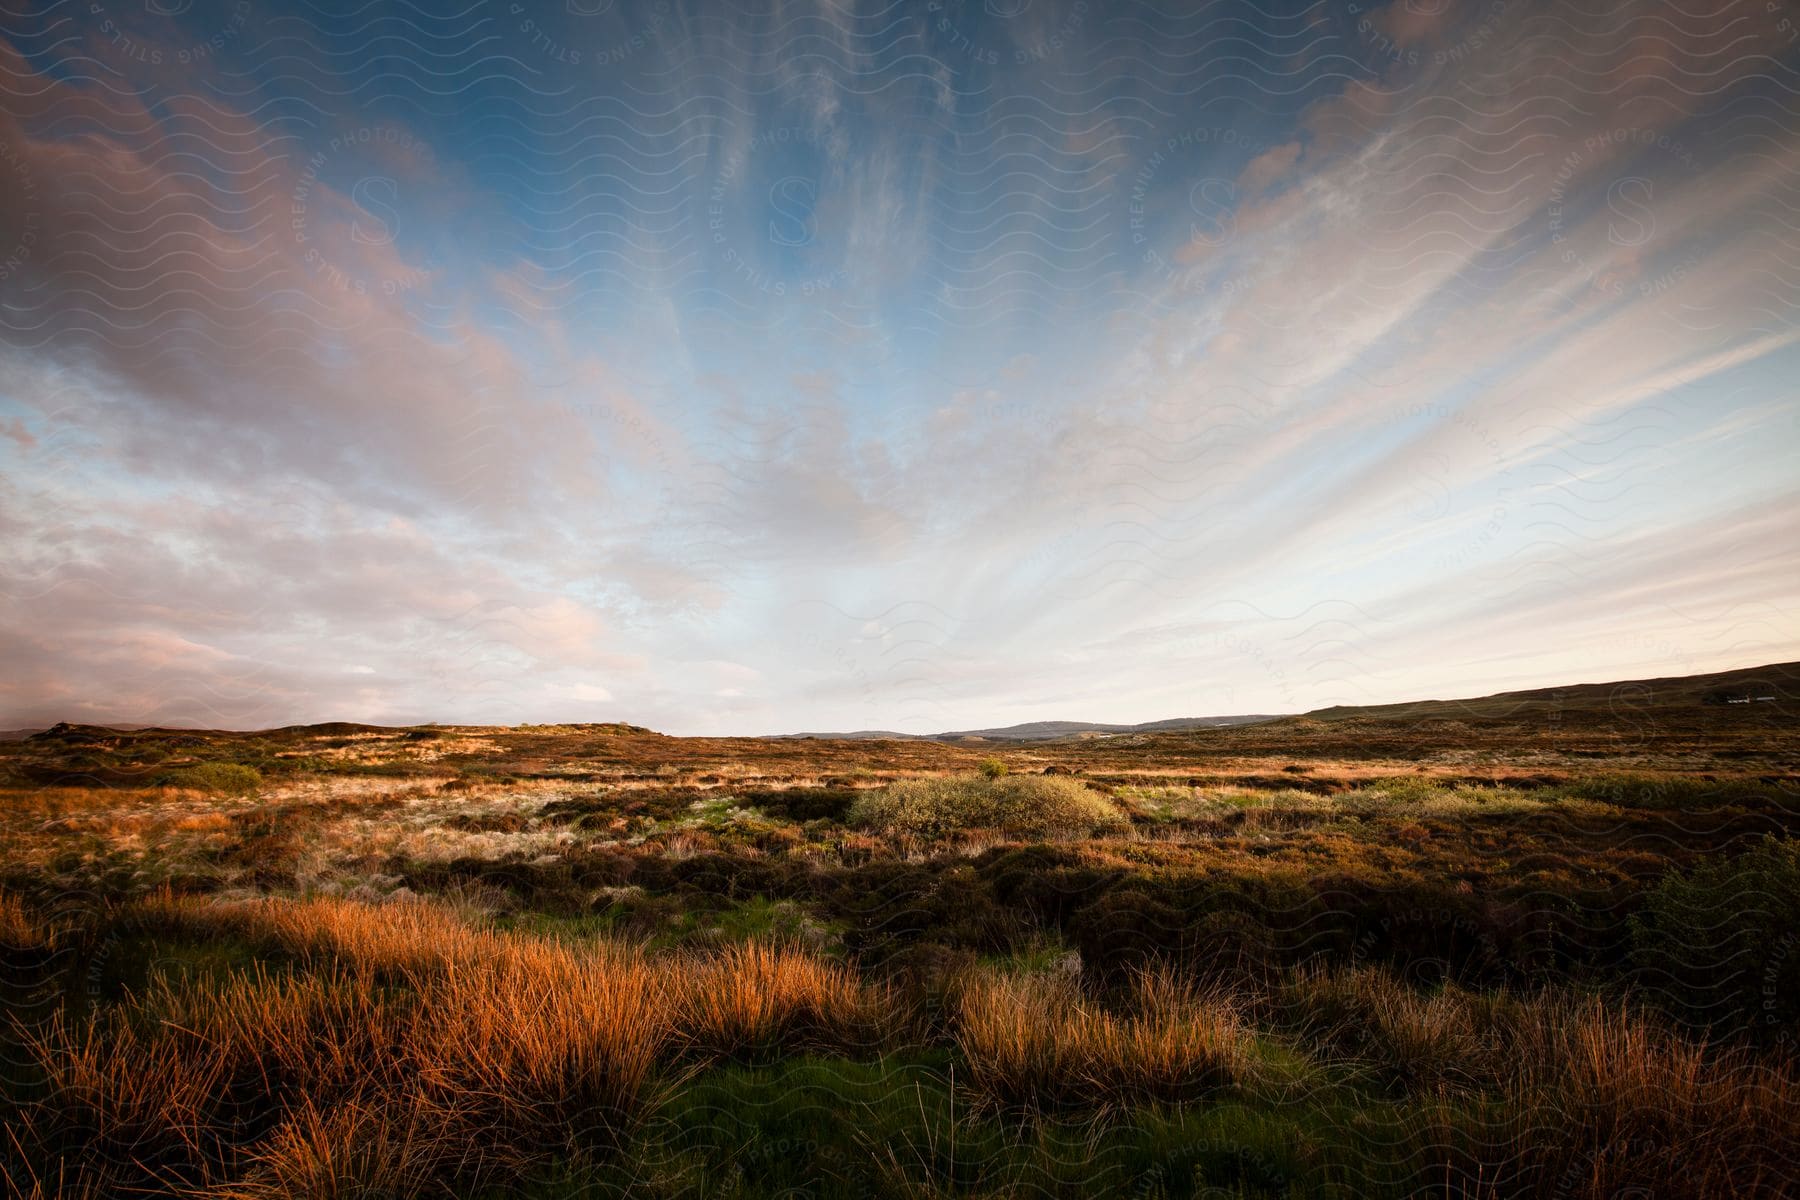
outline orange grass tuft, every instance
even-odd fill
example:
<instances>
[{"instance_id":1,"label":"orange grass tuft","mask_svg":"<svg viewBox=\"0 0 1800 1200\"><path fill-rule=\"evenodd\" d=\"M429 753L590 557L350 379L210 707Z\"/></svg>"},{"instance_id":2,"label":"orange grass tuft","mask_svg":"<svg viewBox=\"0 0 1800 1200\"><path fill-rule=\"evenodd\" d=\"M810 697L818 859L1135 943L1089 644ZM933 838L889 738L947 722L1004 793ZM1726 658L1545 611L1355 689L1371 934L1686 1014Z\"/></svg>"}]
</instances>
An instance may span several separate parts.
<instances>
[{"instance_id":1,"label":"orange grass tuft","mask_svg":"<svg viewBox=\"0 0 1800 1200\"><path fill-rule=\"evenodd\" d=\"M982 972L963 979L957 993L957 1037L975 1090L1000 1107L1044 1111L1075 1107L1103 1107L1155 1101L1186 1101L1248 1082L1252 1066L1249 1037L1233 1008L1218 997L1199 995L1165 975L1147 975L1139 980L1135 1014L1110 1014L1085 1000L1069 980Z\"/></svg>"},{"instance_id":2,"label":"orange grass tuft","mask_svg":"<svg viewBox=\"0 0 1800 1200\"><path fill-rule=\"evenodd\" d=\"M1500 1053L1486 1000L1452 986L1430 993L1419 992L1380 968L1362 968L1339 972L1301 974L1286 985L1283 995L1291 1019L1308 1039L1340 1057L1358 1060L1379 1079L1402 1091L1468 1090L1494 1069Z\"/></svg>"},{"instance_id":3,"label":"orange grass tuft","mask_svg":"<svg viewBox=\"0 0 1800 1200\"><path fill-rule=\"evenodd\" d=\"M431 1194L433 1183L445 1177L469 1177L472 1173L466 1155L405 1102L354 1102L326 1110L307 1100L249 1155L244 1179L206 1192L207 1200L351 1200Z\"/></svg>"},{"instance_id":4,"label":"orange grass tuft","mask_svg":"<svg viewBox=\"0 0 1800 1200\"><path fill-rule=\"evenodd\" d=\"M378 909L320 901L204 907L165 902L180 919L271 931L301 947L331 948L332 961L317 972L176 980L161 975L102 1019L76 1024L59 1014L31 1029L14 1027L45 1085L26 1128L28 1159L79 1172L90 1159L120 1166L119 1186L194 1186L241 1177L280 1194L307 1194L304 1181L333 1179L337 1164L357 1164L351 1175L434 1171L468 1184L495 1168L516 1169L536 1158L610 1144L643 1110L649 1080L670 1034L669 978L629 947L580 946L478 930L413 903Z\"/></svg>"},{"instance_id":5,"label":"orange grass tuft","mask_svg":"<svg viewBox=\"0 0 1800 1200\"><path fill-rule=\"evenodd\" d=\"M681 974L679 996L680 1028L686 1042L700 1053L726 1056L811 1049L854 1053L871 1051L883 1042L883 1024L905 1026L905 1018L896 1021L891 998L865 986L846 968L796 948L752 942L726 948L715 956L687 961Z\"/></svg>"},{"instance_id":6,"label":"orange grass tuft","mask_svg":"<svg viewBox=\"0 0 1800 1200\"><path fill-rule=\"evenodd\" d=\"M1792 1181L1797 1132L1800 1128L1800 1084L1791 1065L1755 1060L1746 1049L1707 1048L1647 1014L1590 998L1545 997L1528 1004L1512 1034L1503 1092L1510 1120L1509 1158L1538 1170L1541 1194L1581 1200L1604 1200L1623 1195L1679 1195L1725 1197L1781 1194Z\"/></svg>"},{"instance_id":7,"label":"orange grass tuft","mask_svg":"<svg viewBox=\"0 0 1800 1200\"><path fill-rule=\"evenodd\" d=\"M639 949L609 942L582 943L498 932L417 900L376 906L332 898L209 904L163 895L137 905L137 920L194 935L233 936L276 945L301 959L308 970L189 978L158 976L99 1020L79 1024L58 1016L18 1035L46 1086L25 1133L28 1159L79 1174L89 1158L121 1166L116 1187L212 1188L222 1198L403 1193L429 1177L444 1187L473 1187L547 1159L607 1152L629 1131L647 1106L653 1076L676 1048L719 1055L807 1049L857 1052L877 1044L894 1027L892 1002L844 967L791 947L734 946L713 957L649 961Z\"/></svg>"},{"instance_id":8,"label":"orange grass tuft","mask_svg":"<svg viewBox=\"0 0 1800 1200\"><path fill-rule=\"evenodd\" d=\"M53 944L52 933L23 902L20 898L10 893L0 892L0 948L14 951L47 948Z\"/></svg>"},{"instance_id":9,"label":"orange grass tuft","mask_svg":"<svg viewBox=\"0 0 1800 1200\"><path fill-rule=\"evenodd\" d=\"M608 945L576 948L545 941L524 941L491 958L453 965L439 978L423 983L413 1046L422 1092L447 1113L457 1113L528 1151L559 1150L610 1138L639 1112L647 1084L670 1033L668 981L634 950Z\"/></svg>"}]
</instances>

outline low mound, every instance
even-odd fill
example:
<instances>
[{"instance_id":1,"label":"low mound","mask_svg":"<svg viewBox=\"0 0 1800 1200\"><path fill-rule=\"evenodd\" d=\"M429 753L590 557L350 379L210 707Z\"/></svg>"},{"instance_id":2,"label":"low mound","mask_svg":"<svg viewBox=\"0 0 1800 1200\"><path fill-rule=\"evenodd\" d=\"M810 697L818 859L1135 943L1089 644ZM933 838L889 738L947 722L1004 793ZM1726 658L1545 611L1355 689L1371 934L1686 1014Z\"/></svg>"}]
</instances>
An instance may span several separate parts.
<instances>
[{"instance_id":1,"label":"low mound","mask_svg":"<svg viewBox=\"0 0 1800 1200\"><path fill-rule=\"evenodd\" d=\"M1126 818L1110 801L1078 781L1062 777L973 775L900 781L858 800L851 819L891 832L931 838L962 829L983 828L1030 836L1076 837L1126 825Z\"/></svg>"}]
</instances>

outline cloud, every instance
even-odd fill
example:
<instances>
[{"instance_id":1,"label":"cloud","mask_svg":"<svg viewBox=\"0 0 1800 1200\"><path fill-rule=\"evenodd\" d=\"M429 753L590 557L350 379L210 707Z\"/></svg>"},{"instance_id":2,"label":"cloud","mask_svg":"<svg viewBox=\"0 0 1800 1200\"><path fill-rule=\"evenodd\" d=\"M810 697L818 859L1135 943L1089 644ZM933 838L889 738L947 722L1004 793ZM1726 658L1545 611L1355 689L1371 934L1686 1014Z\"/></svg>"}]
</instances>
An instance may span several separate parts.
<instances>
[{"instance_id":1,"label":"cloud","mask_svg":"<svg viewBox=\"0 0 1800 1200\"><path fill-rule=\"evenodd\" d=\"M11 672L0 688L5 724L74 717L240 725L311 719L626 719L685 733L872 726L929 730L1053 716L1136 719L1441 694L1672 663L1695 670L1792 653L1795 592L1778 550L1792 448L1800 146L1787 121L1795 54L1760 0L1717 1L1678 15L1645 2L1589 13L1546 4L1382 7L1360 26L1267 12L1220 37L1215 12L1038 4L955 29L822 3L730 18L681 6L657 37L634 37L642 12L556 31L608 72L560 68L503 22L434 59L371 71L291 13L260 63L248 43L176 70L182 28L146 28L163 61L136 63L90 29L55 54L0 40L0 341L0 605Z\"/></svg>"}]
</instances>

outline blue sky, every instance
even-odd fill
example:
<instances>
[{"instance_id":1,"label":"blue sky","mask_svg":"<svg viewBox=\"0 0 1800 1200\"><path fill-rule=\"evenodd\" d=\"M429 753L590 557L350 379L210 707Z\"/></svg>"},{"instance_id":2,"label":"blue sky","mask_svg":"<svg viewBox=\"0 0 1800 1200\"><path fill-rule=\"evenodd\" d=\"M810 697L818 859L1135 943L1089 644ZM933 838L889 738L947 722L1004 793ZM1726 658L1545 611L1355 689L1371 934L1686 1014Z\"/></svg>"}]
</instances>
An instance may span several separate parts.
<instances>
[{"instance_id":1,"label":"blue sky","mask_svg":"<svg viewBox=\"0 0 1800 1200\"><path fill-rule=\"evenodd\" d=\"M0 601L5 604L0 726L66 719L255 727L299 721L633 721L678 734L886 727L918 732L1055 717L1112 720L1273 711L1726 668L1797 657L1800 401L1800 19L1760 0L1683 7L1401 0L1385 5L1116 4L1071 0L727 6L689 0L294 4L60 0L8 18L0 51Z\"/></svg>"}]
</instances>

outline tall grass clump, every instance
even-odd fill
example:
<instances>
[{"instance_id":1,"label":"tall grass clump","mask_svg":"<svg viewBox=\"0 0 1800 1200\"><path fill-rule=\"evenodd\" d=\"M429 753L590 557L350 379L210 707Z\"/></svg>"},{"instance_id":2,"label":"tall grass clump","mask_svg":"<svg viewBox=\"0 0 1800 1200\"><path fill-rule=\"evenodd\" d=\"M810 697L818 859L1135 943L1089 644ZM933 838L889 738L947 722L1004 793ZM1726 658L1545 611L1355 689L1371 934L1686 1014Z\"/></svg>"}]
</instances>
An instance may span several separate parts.
<instances>
[{"instance_id":1,"label":"tall grass clump","mask_svg":"<svg viewBox=\"0 0 1800 1200\"><path fill-rule=\"evenodd\" d=\"M189 937L234 939L292 956L315 967L340 966L397 980L437 973L456 965L492 958L516 943L444 904L418 899L398 899L376 904L338 897L318 896L297 900L265 898L224 902L157 892L134 903L129 916L142 929Z\"/></svg>"},{"instance_id":2,"label":"tall grass clump","mask_svg":"<svg viewBox=\"0 0 1800 1200\"><path fill-rule=\"evenodd\" d=\"M308 1099L247 1156L243 1177L208 1191L206 1200L324 1200L431 1195L442 1178L470 1177L480 1155L475 1144L459 1147L447 1144L415 1106L388 1101L362 1099L324 1109Z\"/></svg>"},{"instance_id":3,"label":"tall grass clump","mask_svg":"<svg viewBox=\"0 0 1800 1200\"><path fill-rule=\"evenodd\" d=\"M1284 1022L1307 1042L1338 1058L1356 1061L1364 1072L1400 1092L1472 1091L1490 1077L1500 1055L1494 1006L1501 1002L1450 986L1431 992L1420 992L1381 968L1363 968L1332 973L1303 973L1288 981L1279 995Z\"/></svg>"},{"instance_id":4,"label":"tall grass clump","mask_svg":"<svg viewBox=\"0 0 1800 1200\"><path fill-rule=\"evenodd\" d=\"M424 901L369 904L331 898L205 903L164 893L134 904L128 915L142 933L247 944L275 965L224 973L151 970L147 982L85 1021L58 1010L30 1026L13 1016L3 1036L19 1053L25 1099L0 1151L0 1166L42 1194L107 1195L162 1191L254 1200L286 1197L463 1194L513 1185L556 1163L577 1169L613 1158L639 1134L665 1071L711 1060L812 1053L859 1054L885 1048L916 1028L911 1014L886 990L863 983L848 967L792 946L745 942L712 954L652 958L636 945L505 932ZM26 927L30 914L9 900L0 904L0 924Z\"/></svg>"},{"instance_id":5,"label":"tall grass clump","mask_svg":"<svg viewBox=\"0 0 1800 1200\"><path fill-rule=\"evenodd\" d=\"M932 838L970 829L996 830L1015 835L1054 838L1078 837L1123 827L1127 819L1108 799L1077 781L1061 777L976 775L901 780L861 798L852 811L852 820L895 834Z\"/></svg>"},{"instance_id":6,"label":"tall grass clump","mask_svg":"<svg viewBox=\"0 0 1800 1200\"><path fill-rule=\"evenodd\" d=\"M87 1021L56 1015L29 1028L14 1021L11 1036L24 1052L34 1098L24 1106L13 1149L36 1179L93 1180L101 1193L230 1187L222 1196L411 1194L428 1175L440 1194L516 1178L539 1163L609 1153L635 1128L671 1034L672 988L678 977L632 948L607 942L583 945L476 930L455 922L433 924L414 904L358 908L344 901L195 908L187 914L224 932L263 925L293 937L308 919L318 924L303 944L343 950L291 971L179 977L153 973L148 986ZM385 915L398 918L393 941L374 937ZM408 939L446 938L436 958Z\"/></svg>"},{"instance_id":7,"label":"tall grass clump","mask_svg":"<svg viewBox=\"0 0 1800 1200\"><path fill-rule=\"evenodd\" d=\"M679 1034L690 1049L702 1055L741 1059L810 1051L869 1053L880 1047L891 1033L906 1026L905 1014L896 1014L892 998L866 986L846 967L795 948L752 941L728 947L713 955L684 962L675 986Z\"/></svg>"},{"instance_id":8,"label":"tall grass clump","mask_svg":"<svg viewBox=\"0 0 1800 1200\"><path fill-rule=\"evenodd\" d=\"M636 950L607 944L578 948L550 942L526 941L493 958L453 966L423 990L412 1046L420 1094L447 1125L506 1147L528 1159L612 1147L638 1116L649 1080L670 1034L668 990L662 977Z\"/></svg>"},{"instance_id":9,"label":"tall grass clump","mask_svg":"<svg viewBox=\"0 0 1800 1200\"><path fill-rule=\"evenodd\" d=\"M1539 1193L1594 1199L1637 1194L1718 1197L1783 1194L1795 1184L1796 1130L1800 1130L1800 1085L1793 1064L1755 1059L1747 1049L1712 1050L1653 1016L1591 998L1554 997L1538 1000L1512 1048L1505 1107L1517 1117L1516 1157L1543 1172Z\"/></svg>"},{"instance_id":10,"label":"tall grass clump","mask_svg":"<svg viewBox=\"0 0 1800 1200\"><path fill-rule=\"evenodd\" d=\"M20 897L8 892L0 892L0 950L25 951L50 947L54 941L54 931L31 911Z\"/></svg>"},{"instance_id":11,"label":"tall grass clump","mask_svg":"<svg viewBox=\"0 0 1800 1200\"><path fill-rule=\"evenodd\" d=\"M1066 977L978 971L961 980L956 994L956 1039L975 1091L998 1109L1043 1112L1089 1108L1119 1108L1149 1102L1187 1102L1250 1082L1254 1063L1251 1038L1233 1005L1221 997L1198 993L1167 976L1147 974L1138 979L1131 1012L1109 1013L1081 995L1076 984Z\"/></svg>"},{"instance_id":12,"label":"tall grass clump","mask_svg":"<svg viewBox=\"0 0 1800 1200\"><path fill-rule=\"evenodd\" d=\"M1376 969L1304 976L1283 988L1284 1020L1358 1079L1400 1089L1392 1134L1406 1181L1399 1193L1448 1191L1455 1180L1459 1194L1610 1199L1621 1195L1719 1197L1778 1194L1794 1182L1794 1129L1800 1129L1800 1086L1791 1063L1756 1058L1749 1049L1709 1047L1651 1011L1559 990L1518 997L1464 992L1453 987L1423 993Z\"/></svg>"},{"instance_id":13,"label":"tall grass clump","mask_svg":"<svg viewBox=\"0 0 1800 1200\"><path fill-rule=\"evenodd\" d=\"M45 1176L97 1174L122 1192L149 1186L198 1187L230 1176L241 1150L272 1126L288 1103L308 1096L327 1104L401 1084L406 1015L403 1006L377 993L369 982L330 976L284 978L258 974L216 982L175 983L155 976L145 993L99 1016L79 1021L60 1013L18 1034L43 1092L39 1102L26 1108L20 1126Z\"/></svg>"}]
</instances>

